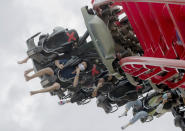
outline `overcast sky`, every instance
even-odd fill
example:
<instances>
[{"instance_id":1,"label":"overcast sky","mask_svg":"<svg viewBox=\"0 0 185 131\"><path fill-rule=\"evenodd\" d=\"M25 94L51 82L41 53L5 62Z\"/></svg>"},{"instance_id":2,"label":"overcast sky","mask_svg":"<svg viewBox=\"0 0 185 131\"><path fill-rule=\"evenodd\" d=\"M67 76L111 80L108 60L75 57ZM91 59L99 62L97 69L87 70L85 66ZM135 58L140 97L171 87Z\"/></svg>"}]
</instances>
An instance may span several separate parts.
<instances>
[{"instance_id":1,"label":"overcast sky","mask_svg":"<svg viewBox=\"0 0 185 131\"><path fill-rule=\"evenodd\" d=\"M1 62L0 67L0 83L1 81L0 90L0 131L121 131L120 127L128 121L131 116L130 114L127 118L118 119L118 115L122 113L124 108L122 108L114 114L106 115L102 109L96 107L96 103L93 100L90 104L83 106L78 106L75 104L70 104L63 106L57 105L58 99L56 96L51 96L48 94L41 94L30 97L29 93L30 90L36 90L41 88L40 80L38 79L26 83L23 76L24 70L32 66L31 62L25 65L17 65L16 61L25 57L26 57L26 47L25 40L37 32L49 33L56 26L62 26L68 28L74 28L82 35L86 29L81 13L80 8L86 5L90 5L90 0L0 0L0 58ZM173 118L170 112L164 116L149 123L143 124L139 122L125 130L128 131L181 131L173 125Z\"/></svg>"}]
</instances>

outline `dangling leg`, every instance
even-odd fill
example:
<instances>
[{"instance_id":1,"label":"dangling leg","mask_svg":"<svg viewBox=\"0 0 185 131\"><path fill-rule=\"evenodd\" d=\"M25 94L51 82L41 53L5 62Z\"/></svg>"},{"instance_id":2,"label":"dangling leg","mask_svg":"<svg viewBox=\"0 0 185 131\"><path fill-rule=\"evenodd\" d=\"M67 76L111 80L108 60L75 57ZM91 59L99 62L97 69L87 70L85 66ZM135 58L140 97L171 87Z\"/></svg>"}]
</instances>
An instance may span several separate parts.
<instances>
[{"instance_id":1,"label":"dangling leg","mask_svg":"<svg viewBox=\"0 0 185 131\"><path fill-rule=\"evenodd\" d=\"M29 73L25 73L25 80L28 81L37 77L43 76L43 75L47 74L53 76L54 74L54 72L51 68L47 67L49 68L45 68L41 70L30 76L26 75Z\"/></svg>"},{"instance_id":2,"label":"dangling leg","mask_svg":"<svg viewBox=\"0 0 185 131\"><path fill-rule=\"evenodd\" d=\"M27 70L24 72L24 75L26 75L33 71L35 69L32 68Z\"/></svg>"},{"instance_id":3,"label":"dangling leg","mask_svg":"<svg viewBox=\"0 0 185 131\"><path fill-rule=\"evenodd\" d=\"M27 75L35 69L32 68L27 70L24 72L25 81L26 80L27 82L28 76Z\"/></svg>"},{"instance_id":4,"label":"dangling leg","mask_svg":"<svg viewBox=\"0 0 185 131\"><path fill-rule=\"evenodd\" d=\"M55 82L52 86L45 88L44 88L40 90L34 91L30 91L30 94L31 96L36 94L41 93L50 92L56 90L60 88L60 84Z\"/></svg>"},{"instance_id":5,"label":"dangling leg","mask_svg":"<svg viewBox=\"0 0 185 131\"><path fill-rule=\"evenodd\" d=\"M126 129L128 127L133 124L137 121L142 118L146 118L148 115L149 114L145 111L139 111L141 112L137 112L134 116L130 121L128 121L130 122L120 128L123 130Z\"/></svg>"},{"instance_id":6,"label":"dangling leg","mask_svg":"<svg viewBox=\"0 0 185 131\"><path fill-rule=\"evenodd\" d=\"M27 57L21 61L16 62L19 64L23 64L28 62L27 61L29 60L29 57Z\"/></svg>"}]
</instances>

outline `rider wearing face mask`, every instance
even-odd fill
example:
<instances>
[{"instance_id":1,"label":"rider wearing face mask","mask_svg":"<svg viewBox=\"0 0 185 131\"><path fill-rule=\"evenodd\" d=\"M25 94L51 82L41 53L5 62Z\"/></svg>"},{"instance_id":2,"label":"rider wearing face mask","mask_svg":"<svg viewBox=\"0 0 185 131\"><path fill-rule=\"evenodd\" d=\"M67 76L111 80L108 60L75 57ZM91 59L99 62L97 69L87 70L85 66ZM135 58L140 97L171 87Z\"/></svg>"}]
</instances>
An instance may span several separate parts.
<instances>
[{"instance_id":1,"label":"rider wearing face mask","mask_svg":"<svg viewBox=\"0 0 185 131\"><path fill-rule=\"evenodd\" d=\"M30 95L34 95L40 93L50 92L55 90L59 90L60 88L64 88L61 82L65 83L66 81L73 80L72 84L75 88L78 84L80 72L81 72L87 69L87 63L86 61L82 61L81 63L76 65L71 62L68 60L62 59L64 60L55 60L55 64L57 66L54 68L48 67L41 70L32 75L27 75L34 69L30 69L26 71L25 72L24 76L25 76L26 81L28 81L35 78L40 77L42 77L44 75L48 75L52 77L53 76L57 76L58 80L50 86L46 88L40 90L32 91L31 90ZM56 71L57 70L59 71Z\"/></svg>"}]
</instances>

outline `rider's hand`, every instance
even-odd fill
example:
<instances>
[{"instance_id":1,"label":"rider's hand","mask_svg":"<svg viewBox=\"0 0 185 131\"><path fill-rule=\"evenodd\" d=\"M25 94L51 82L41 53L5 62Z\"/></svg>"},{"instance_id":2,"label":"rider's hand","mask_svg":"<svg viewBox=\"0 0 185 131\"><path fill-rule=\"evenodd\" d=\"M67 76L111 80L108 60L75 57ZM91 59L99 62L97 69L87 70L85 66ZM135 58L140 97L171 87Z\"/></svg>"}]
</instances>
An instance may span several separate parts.
<instances>
[{"instance_id":1,"label":"rider's hand","mask_svg":"<svg viewBox=\"0 0 185 131\"><path fill-rule=\"evenodd\" d=\"M103 87L103 83L101 82L99 82L97 86L98 87Z\"/></svg>"},{"instance_id":2,"label":"rider's hand","mask_svg":"<svg viewBox=\"0 0 185 131\"><path fill-rule=\"evenodd\" d=\"M64 67L64 65L63 64L59 64L58 67L59 69L63 69Z\"/></svg>"},{"instance_id":3,"label":"rider's hand","mask_svg":"<svg viewBox=\"0 0 185 131\"><path fill-rule=\"evenodd\" d=\"M59 63L59 60L55 60L55 64L59 69L63 69L64 67L64 65Z\"/></svg>"}]
</instances>

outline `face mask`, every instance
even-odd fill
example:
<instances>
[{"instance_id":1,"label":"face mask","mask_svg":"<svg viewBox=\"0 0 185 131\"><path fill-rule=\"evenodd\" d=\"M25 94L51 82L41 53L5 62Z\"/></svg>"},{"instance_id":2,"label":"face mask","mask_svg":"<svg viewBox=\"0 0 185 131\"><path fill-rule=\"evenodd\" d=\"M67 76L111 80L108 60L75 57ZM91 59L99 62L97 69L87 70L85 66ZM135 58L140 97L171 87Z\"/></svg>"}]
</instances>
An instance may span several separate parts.
<instances>
[{"instance_id":1,"label":"face mask","mask_svg":"<svg viewBox=\"0 0 185 131\"><path fill-rule=\"evenodd\" d=\"M169 99L168 98L167 92L166 94L165 94L161 97L165 100Z\"/></svg>"},{"instance_id":2,"label":"face mask","mask_svg":"<svg viewBox=\"0 0 185 131\"><path fill-rule=\"evenodd\" d=\"M83 64L79 64L78 66L80 69L80 71L84 71L85 69L84 65Z\"/></svg>"}]
</instances>

